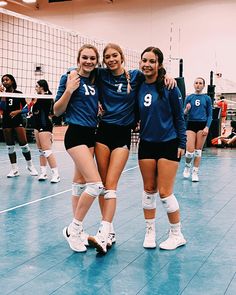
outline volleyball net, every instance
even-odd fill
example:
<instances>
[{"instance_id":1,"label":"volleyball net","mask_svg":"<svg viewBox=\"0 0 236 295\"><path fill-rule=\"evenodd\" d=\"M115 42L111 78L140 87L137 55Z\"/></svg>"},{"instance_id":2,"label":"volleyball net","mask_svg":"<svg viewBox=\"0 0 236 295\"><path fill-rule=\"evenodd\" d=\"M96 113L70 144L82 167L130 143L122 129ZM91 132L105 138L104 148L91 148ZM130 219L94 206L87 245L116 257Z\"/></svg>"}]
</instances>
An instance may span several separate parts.
<instances>
[{"instance_id":1,"label":"volleyball net","mask_svg":"<svg viewBox=\"0 0 236 295\"><path fill-rule=\"evenodd\" d=\"M28 17L0 8L0 28L1 32L0 37L0 74L1 78L5 74L10 74L14 76L18 85L17 89L23 92L27 97L27 93L31 94L34 90L35 83L41 79L47 80L50 89L55 95L61 75L66 72L69 67L76 65L78 50L82 45L88 43L94 45L98 50L101 58L103 49L108 42L103 41L83 36L80 33L68 30L64 28L50 24ZM126 59L125 66L128 70L133 69L138 67L140 57L140 53L131 49L123 48Z\"/></svg>"}]
</instances>

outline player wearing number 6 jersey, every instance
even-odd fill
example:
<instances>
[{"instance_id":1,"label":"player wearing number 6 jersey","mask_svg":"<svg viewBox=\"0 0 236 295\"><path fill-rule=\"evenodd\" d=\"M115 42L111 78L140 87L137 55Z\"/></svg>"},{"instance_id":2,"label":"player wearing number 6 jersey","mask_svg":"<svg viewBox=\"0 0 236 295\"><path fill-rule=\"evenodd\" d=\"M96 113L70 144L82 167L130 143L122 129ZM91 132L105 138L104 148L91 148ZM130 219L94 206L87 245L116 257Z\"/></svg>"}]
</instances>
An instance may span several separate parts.
<instances>
[{"instance_id":1,"label":"player wearing number 6 jersey","mask_svg":"<svg viewBox=\"0 0 236 295\"><path fill-rule=\"evenodd\" d=\"M202 77L197 77L194 82L195 93L190 95L186 98L184 108L184 112L187 116L187 144L185 158L185 168L183 174L183 178L189 178L191 174L191 166L193 161L192 178L192 182L198 182L199 180L198 172L200 164L202 152L203 147L208 134L212 119L212 107L211 98L207 95L202 93L205 86L205 81Z\"/></svg>"}]
</instances>

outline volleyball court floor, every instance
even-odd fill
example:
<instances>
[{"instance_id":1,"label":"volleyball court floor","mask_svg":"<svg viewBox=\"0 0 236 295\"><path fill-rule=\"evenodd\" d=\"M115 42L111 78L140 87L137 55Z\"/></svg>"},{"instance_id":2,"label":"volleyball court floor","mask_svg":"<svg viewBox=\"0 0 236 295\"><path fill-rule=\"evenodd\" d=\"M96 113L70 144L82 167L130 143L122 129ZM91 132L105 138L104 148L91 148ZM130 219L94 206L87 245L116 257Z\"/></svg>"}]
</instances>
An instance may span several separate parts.
<instances>
[{"instance_id":1,"label":"volleyball court floor","mask_svg":"<svg viewBox=\"0 0 236 295\"><path fill-rule=\"evenodd\" d=\"M117 242L105 256L98 255L94 249L88 248L87 253L73 253L62 236L62 229L72 220L71 205L71 183L74 165L64 149L63 142L54 142L54 151L60 168L61 182L53 185L48 181L42 182L27 174L25 162L17 145L17 152L21 175L13 179L6 178L10 166L4 142L0 144L0 286L0 294L29 295L42 295L46 294L65 295L109 294L172 295L178 294L191 295L215 295L219 294L236 295L236 186L235 182L236 170L236 149L227 149L205 148L203 155L199 183L193 183L189 180L183 180L182 175L184 161L182 160L176 181L175 192L180 204L184 236L188 241L187 245L174 251L164 251L157 248L153 250L144 249L142 245L145 231L145 225L141 206L142 184L137 161L137 152L134 147L119 183L118 194L118 206L114 224L117 236ZM97 199L83 223L87 232L95 234L99 226L100 216ZM159 200L156 224L158 243L167 237L168 230L167 218ZM35 144L31 144L33 160L37 168L39 167L37 150Z\"/></svg>"}]
</instances>

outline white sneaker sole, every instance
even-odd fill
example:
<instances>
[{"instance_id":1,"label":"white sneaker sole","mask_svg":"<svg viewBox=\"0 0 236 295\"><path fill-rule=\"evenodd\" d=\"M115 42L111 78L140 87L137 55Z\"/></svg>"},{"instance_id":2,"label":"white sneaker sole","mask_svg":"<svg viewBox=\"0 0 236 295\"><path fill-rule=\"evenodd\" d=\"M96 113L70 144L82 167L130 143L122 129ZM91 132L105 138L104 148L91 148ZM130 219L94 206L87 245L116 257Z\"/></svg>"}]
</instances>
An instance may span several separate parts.
<instances>
[{"instance_id":1,"label":"white sneaker sole","mask_svg":"<svg viewBox=\"0 0 236 295\"><path fill-rule=\"evenodd\" d=\"M89 246L94 248L96 249L98 253L105 254L107 253L107 250L104 250L104 249L97 241L95 237L91 236L88 237L88 242Z\"/></svg>"},{"instance_id":2,"label":"white sneaker sole","mask_svg":"<svg viewBox=\"0 0 236 295\"><path fill-rule=\"evenodd\" d=\"M175 248L171 248L170 250L170 248L166 248L162 246L161 245L160 243L159 247L160 249L165 250L169 250L169 251L177 249L179 247L183 246L188 242L185 240L186 239L182 240L182 242L177 245L176 246Z\"/></svg>"},{"instance_id":3,"label":"white sneaker sole","mask_svg":"<svg viewBox=\"0 0 236 295\"><path fill-rule=\"evenodd\" d=\"M57 183L60 182L60 178L56 180L52 180L49 182L53 183Z\"/></svg>"},{"instance_id":4,"label":"white sneaker sole","mask_svg":"<svg viewBox=\"0 0 236 295\"><path fill-rule=\"evenodd\" d=\"M43 177L45 178L38 178L38 181L44 181L48 179L48 177Z\"/></svg>"},{"instance_id":5,"label":"white sneaker sole","mask_svg":"<svg viewBox=\"0 0 236 295\"><path fill-rule=\"evenodd\" d=\"M64 237L67 241L70 247L73 251L81 253L79 252L86 252L87 250L88 249L84 246L86 248L84 248L80 250L78 249L73 247L73 245L71 245L69 238L67 234L67 228L66 226L63 230L63 235Z\"/></svg>"},{"instance_id":6,"label":"white sneaker sole","mask_svg":"<svg viewBox=\"0 0 236 295\"><path fill-rule=\"evenodd\" d=\"M152 245L148 245L144 243L143 244L143 248L148 249L155 249L157 245L156 244L156 243Z\"/></svg>"},{"instance_id":7,"label":"white sneaker sole","mask_svg":"<svg viewBox=\"0 0 236 295\"><path fill-rule=\"evenodd\" d=\"M192 182L199 182L199 178L198 180L192 179Z\"/></svg>"},{"instance_id":8,"label":"white sneaker sole","mask_svg":"<svg viewBox=\"0 0 236 295\"><path fill-rule=\"evenodd\" d=\"M11 178L18 177L20 175L19 172L13 175L7 175L7 178Z\"/></svg>"}]
</instances>

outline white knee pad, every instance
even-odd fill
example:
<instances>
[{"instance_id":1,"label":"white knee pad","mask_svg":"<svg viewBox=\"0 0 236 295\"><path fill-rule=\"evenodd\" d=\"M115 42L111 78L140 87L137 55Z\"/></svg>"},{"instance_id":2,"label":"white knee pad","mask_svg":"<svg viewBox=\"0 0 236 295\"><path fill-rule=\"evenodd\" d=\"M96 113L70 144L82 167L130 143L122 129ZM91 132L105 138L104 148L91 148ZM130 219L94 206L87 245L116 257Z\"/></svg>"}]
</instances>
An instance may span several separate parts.
<instances>
[{"instance_id":1,"label":"white knee pad","mask_svg":"<svg viewBox=\"0 0 236 295\"><path fill-rule=\"evenodd\" d=\"M52 154L52 150L44 150L43 153L45 158L47 158Z\"/></svg>"},{"instance_id":2,"label":"white knee pad","mask_svg":"<svg viewBox=\"0 0 236 295\"><path fill-rule=\"evenodd\" d=\"M156 201L157 193L148 193L144 191L142 195L142 205L143 209L155 209L156 207Z\"/></svg>"},{"instance_id":3,"label":"white knee pad","mask_svg":"<svg viewBox=\"0 0 236 295\"><path fill-rule=\"evenodd\" d=\"M117 198L116 191L114 190L105 190L104 199L116 199Z\"/></svg>"},{"instance_id":4,"label":"white knee pad","mask_svg":"<svg viewBox=\"0 0 236 295\"><path fill-rule=\"evenodd\" d=\"M13 145L9 146L7 146L8 152L8 154L12 154L15 153L15 146Z\"/></svg>"},{"instance_id":5,"label":"white knee pad","mask_svg":"<svg viewBox=\"0 0 236 295\"><path fill-rule=\"evenodd\" d=\"M100 196L103 196L103 198L106 192L106 190L104 186L101 192L100 191Z\"/></svg>"},{"instance_id":6,"label":"white knee pad","mask_svg":"<svg viewBox=\"0 0 236 295\"><path fill-rule=\"evenodd\" d=\"M186 151L185 156L186 158L191 159L192 159L194 155L194 151L193 153Z\"/></svg>"},{"instance_id":7,"label":"white knee pad","mask_svg":"<svg viewBox=\"0 0 236 295\"><path fill-rule=\"evenodd\" d=\"M194 155L196 156L194 157L201 157L202 154L202 150L198 149L195 149Z\"/></svg>"},{"instance_id":8,"label":"white knee pad","mask_svg":"<svg viewBox=\"0 0 236 295\"><path fill-rule=\"evenodd\" d=\"M92 183L86 183L86 185L85 192L91 196L95 198L99 196L103 189L103 185L102 182L96 182Z\"/></svg>"},{"instance_id":9,"label":"white knee pad","mask_svg":"<svg viewBox=\"0 0 236 295\"><path fill-rule=\"evenodd\" d=\"M23 146L20 146L20 147L22 151L22 153L26 153L30 151L29 145L27 144Z\"/></svg>"},{"instance_id":10,"label":"white knee pad","mask_svg":"<svg viewBox=\"0 0 236 295\"><path fill-rule=\"evenodd\" d=\"M44 153L40 148L38 151L40 156L44 157Z\"/></svg>"},{"instance_id":11,"label":"white knee pad","mask_svg":"<svg viewBox=\"0 0 236 295\"><path fill-rule=\"evenodd\" d=\"M86 184L76 183L73 182L72 185L72 195L78 197L80 197L84 190L85 190Z\"/></svg>"},{"instance_id":12,"label":"white knee pad","mask_svg":"<svg viewBox=\"0 0 236 295\"><path fill-rule=\"evenodd\" d=\"M178 209L179 211L179 205L177 200L174 194L171 194L171 195L165 198L161 199L163 206L166 210L167 213L172 213L177 211Z\"/></svg>"}]
</instances>

